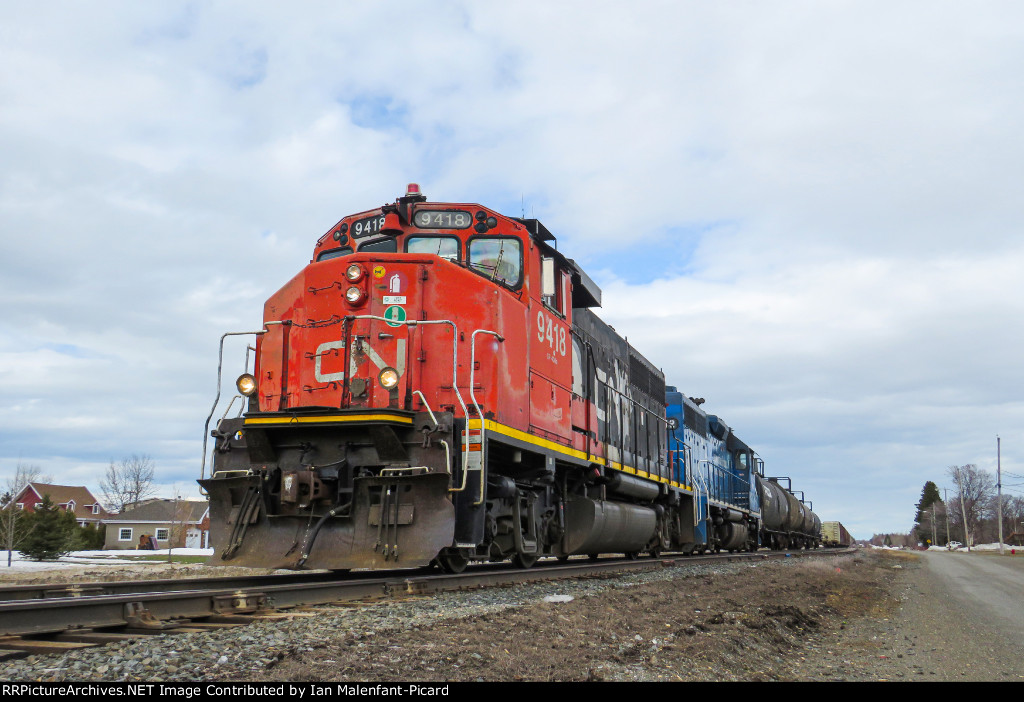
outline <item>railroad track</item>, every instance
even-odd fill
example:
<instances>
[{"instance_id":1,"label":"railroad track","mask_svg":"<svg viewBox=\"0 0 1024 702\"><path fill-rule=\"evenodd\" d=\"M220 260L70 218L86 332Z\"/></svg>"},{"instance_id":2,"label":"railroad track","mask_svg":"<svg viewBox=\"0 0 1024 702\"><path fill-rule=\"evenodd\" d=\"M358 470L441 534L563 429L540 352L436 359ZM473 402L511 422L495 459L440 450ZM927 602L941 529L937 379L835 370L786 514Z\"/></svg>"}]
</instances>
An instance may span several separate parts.
<instances>
[{"instance_id":1,"label":"railroad track","mask_svg":"<svg viewBox=\"0 0 1024 702\"><path fill-rule=\"evenodd\" d=\"M685 564L792 557L830 556L848 552L839 550L721 554L695 557L673 556L654 559L544 560L530 569L514 569L508 564L483 565L458 575L444 574L428 569L340 574L330 573L301 573L267 576L91 583L64 586L28 585L0 587L0 660L39 653L59 653L72 649L156 634L195 632L245 625L252 621L317 615L301 608L386 601L390 598L429 595L440 591L489 587L525 582L657 569Z\"/></svg>"}]
</instances>

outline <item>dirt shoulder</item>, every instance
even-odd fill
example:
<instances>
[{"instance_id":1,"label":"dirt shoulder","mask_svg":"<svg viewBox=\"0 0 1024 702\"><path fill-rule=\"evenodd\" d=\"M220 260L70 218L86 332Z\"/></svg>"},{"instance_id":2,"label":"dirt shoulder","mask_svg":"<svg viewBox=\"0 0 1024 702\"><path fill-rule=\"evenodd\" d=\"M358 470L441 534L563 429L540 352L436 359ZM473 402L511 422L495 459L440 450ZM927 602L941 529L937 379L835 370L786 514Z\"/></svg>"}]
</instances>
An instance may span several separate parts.
<instances>
[{"instance_id":1,"label":"dirt shoulder","mask_svg":"<svg viewBox=\"0 0 1024 702\"><path fill-rule=\"evenodd\" d=\"M864 552L830 559L763 561L714 576L680 576L670 580L609 590L563 603L541 602L505 611L360 635L342 634L325 645L287 658L261 675L267 680L450 681L718 681L983 680L1010 679L1009 666L975 667L965 676L935 657L938 642L946 639L958 623L945 617L940 608L917 605L936 594L919 558L913 554Z\"/></svg>"}]
</instances>

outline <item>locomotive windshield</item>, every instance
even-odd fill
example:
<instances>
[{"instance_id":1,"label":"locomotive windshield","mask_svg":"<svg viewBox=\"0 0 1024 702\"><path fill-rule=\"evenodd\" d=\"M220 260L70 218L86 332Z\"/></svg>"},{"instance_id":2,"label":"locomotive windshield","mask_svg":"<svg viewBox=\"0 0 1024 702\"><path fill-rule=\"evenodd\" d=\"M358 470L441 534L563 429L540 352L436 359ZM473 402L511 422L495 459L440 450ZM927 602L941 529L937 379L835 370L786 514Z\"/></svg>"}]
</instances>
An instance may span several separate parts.
<instances>
[{"instance_id":1,"label":"locomotive windshield","mask_svg":"<svg viewBox=\"0 0 1024 702\"><path fill-rule=\"evenodd\" d=\"M468 247L468 260L470 268L493 280L496 280L510 287L516 287L520 281L522 270L522 254L521 241L513 237L490 237L488 238L475 238L470 241Z\"/></svg>"},{"instance_id":2,"label":"locomotive windshield","mask_svg":"<svg viewBox=\"0 0 1024 702\"><path fill-rule=\"evenodd\" d=\"M323 261L351 254L354 251L349 247L342 247L328 250L321 252L317 257L317 261Z\"/></svg>"},{"instance_id":3,"label":"locomotive windshield","mask_svg":"<svg viewBox=\"0 0 1024 702\"><path fill-rule=\"evenodd\" d=\"M359 247L359 252L397 253L397 242L393 237L361 243Z\"/></svg>"},{"instance_id":4,"label":"locomotive windshield","mask_svg":"<svg viewBox=\"0 0 1024 702\"><path fill-rule=\"evenodd\" d=\"M450 261L457 261L460 257L460 241L454 237L438 237L416 236L407 239L405 249L407 253L420 253L433 254Z\"/></svg>"}]
</instances>

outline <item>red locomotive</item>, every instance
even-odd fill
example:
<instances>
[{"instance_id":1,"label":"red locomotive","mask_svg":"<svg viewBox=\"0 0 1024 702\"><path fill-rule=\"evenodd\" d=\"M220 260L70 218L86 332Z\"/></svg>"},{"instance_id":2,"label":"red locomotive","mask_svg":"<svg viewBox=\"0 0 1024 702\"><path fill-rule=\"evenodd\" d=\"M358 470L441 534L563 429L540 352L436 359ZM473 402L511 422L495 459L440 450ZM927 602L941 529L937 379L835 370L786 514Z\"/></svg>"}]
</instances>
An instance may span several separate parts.
<instances>
[{"instance_id":1,"label":"red locomotive","mask_svg":"<svg viewBox=\"0 0 1024 702\"><path fill-rule=\"evenodd\" d=\"M556 251L554 238L538 220L507 217L475 204L431 203L411 184L405 196L380 208L345 217L318 240L312 262L265 303L264 329L257 333L255 372L238 380L249 404L243 416L223 419L217 427L212 476L200 482L210 495L215 554L210 563L285 568L394 568L432 563L456 573L472 560L510 560L527 567L544 555L653 552L693 542L693 493L667 462L664 375L588 309L600 304L600 291L575 262Z\"/></svg>"}]
</instances>

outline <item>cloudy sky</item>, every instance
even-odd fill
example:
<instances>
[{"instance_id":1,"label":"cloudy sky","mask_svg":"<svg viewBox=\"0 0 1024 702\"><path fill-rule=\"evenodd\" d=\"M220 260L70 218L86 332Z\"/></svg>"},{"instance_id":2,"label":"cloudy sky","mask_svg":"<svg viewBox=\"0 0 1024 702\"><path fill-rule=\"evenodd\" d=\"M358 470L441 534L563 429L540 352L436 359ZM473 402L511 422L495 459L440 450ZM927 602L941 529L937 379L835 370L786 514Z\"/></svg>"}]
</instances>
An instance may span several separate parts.
<instances>
[{"instance_id":1,"label":"cloudy sky","mask_svg":"<svg viewBox=\"0 0 1024 702\"><path fill-rule=\"evenodd\" d=\"M222 332L259 328L263 301L308 261L315 239L342 216L392 201L413 180L435 201L479 202L511 215L538 216L604 289L603 316L688 394L700 396L763 456L770 474L790 475L824 519L841 519L857 537L909 529L925 480L952 487L945 468L970 462L994 470L999 433L1004 469L1024 474L1024 330L1024 196L1024 6L1008 2L434 2L2 3L0 15L0 477L21 462L40 466L61 483L97 486L106 464L134 452L153 456L162 492L191 491L199 471L203 425L216 391L217 343ZM241 365L245 341L228 346L229 376Z\"/></svg>"}]
</instances>

